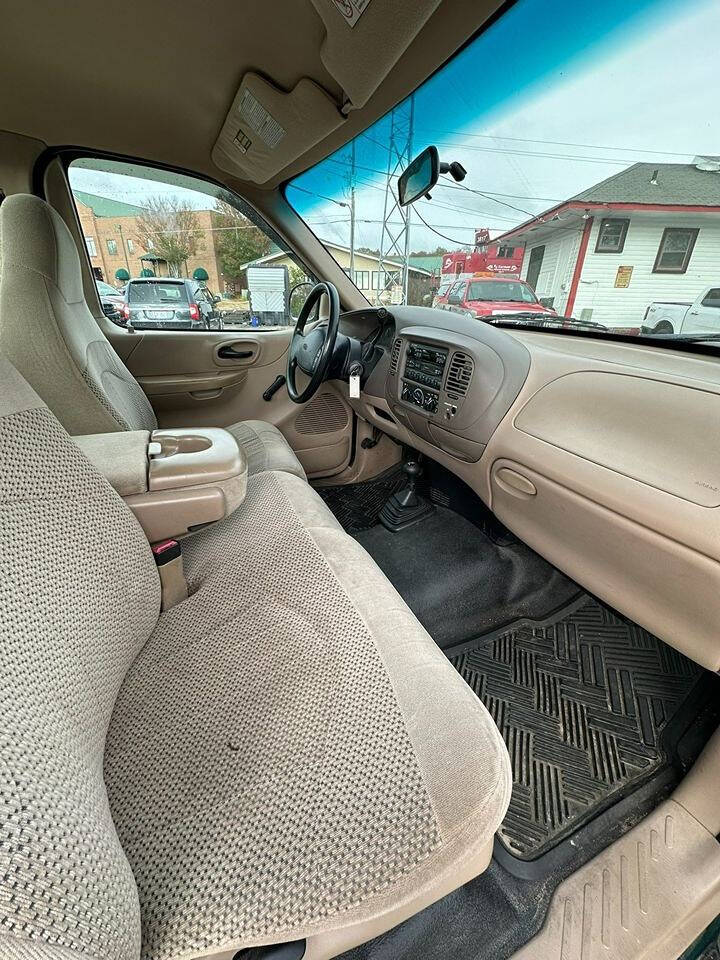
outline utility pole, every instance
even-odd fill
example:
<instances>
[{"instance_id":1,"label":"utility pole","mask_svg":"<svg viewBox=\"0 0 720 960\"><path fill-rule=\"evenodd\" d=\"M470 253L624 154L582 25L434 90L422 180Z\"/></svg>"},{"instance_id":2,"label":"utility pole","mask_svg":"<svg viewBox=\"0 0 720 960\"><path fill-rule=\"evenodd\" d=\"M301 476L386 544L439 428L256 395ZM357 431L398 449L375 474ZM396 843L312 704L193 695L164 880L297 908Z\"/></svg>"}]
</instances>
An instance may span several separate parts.
<instances>
[{"instance_id":1,"label":"utility pole","mask_svg":"<svg viewBox=\"0 0 720 960\"><path fill-rule=\"evenodd\" d=\"M355 280L355 177L356 147L355 138L353 138L351 148L351 169L350 192L350 265L351 279L354 284Z\"/></svg>"},{"instance_id":2,"label":"utility pole","mask_svg":"<svg viewBox=\"0 0 720 960\"><path fill-rule=\"evenodd\" d=\"M401 207L398 202L396 180L413 159L414 112L414 94L392 111L388 150L388 162L379 261L378 298L393 286L393 279L397 274L398 262L401 270L400 282L402 303L407 303L409 275L410 231L410 207Z\"/></svg>"}]
</instances>

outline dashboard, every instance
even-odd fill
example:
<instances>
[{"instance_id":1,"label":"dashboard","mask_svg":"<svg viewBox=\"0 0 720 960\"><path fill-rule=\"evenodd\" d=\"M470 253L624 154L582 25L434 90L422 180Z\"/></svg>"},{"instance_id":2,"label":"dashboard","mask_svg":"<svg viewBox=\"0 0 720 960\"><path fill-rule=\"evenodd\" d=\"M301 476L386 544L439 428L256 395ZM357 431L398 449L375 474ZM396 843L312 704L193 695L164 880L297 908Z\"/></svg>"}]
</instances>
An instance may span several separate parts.
<instances>
[{"instance_id":1,"label":"dashboard","mask_svg":"<svg viewBox=\"0 0 720 960\"><path fill-rule=\"evenodd\" d=\"M375 343L376 360L358 399L349 401L359 415L389 435L439 461L467 483L511 531L588 590L709 669L720 668L720 357L560 333L498 328L458 314L418 307L396 307ZM340 325L344 333L365 339L378 327L376 310L345 314Z\"/></svg>"}]
</instances>

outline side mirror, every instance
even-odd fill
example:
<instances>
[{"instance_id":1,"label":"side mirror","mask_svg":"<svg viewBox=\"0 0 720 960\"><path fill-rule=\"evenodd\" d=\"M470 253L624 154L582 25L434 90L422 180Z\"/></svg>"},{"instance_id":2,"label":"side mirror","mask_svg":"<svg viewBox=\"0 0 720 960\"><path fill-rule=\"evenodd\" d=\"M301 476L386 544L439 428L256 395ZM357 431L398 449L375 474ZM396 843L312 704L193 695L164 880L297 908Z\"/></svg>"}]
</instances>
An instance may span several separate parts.
<instances>
[{"instance_id":1,"label":"side mirror","mask_svg":"<svg viewBox=\"0 0 720 960\"><path fill-rule=\"evenodd\" d=\"M398 198L400 206L407 206L425 195L434 187L438 180L440 172L440 163L438 151L435 146L430 146L417 156L402 174L398 181Z\"/></svg>"},{"instance_id":2,"label":"side mirror","mask_svg":"<svg viewBox=\"0 0 720 960\"><path fill-rule=\"evenodd\" d=\"M215 305L221 302L222 298L218 295L214 295L212 298L212 302L214 306Z\"/></svg>"}]
</instances>

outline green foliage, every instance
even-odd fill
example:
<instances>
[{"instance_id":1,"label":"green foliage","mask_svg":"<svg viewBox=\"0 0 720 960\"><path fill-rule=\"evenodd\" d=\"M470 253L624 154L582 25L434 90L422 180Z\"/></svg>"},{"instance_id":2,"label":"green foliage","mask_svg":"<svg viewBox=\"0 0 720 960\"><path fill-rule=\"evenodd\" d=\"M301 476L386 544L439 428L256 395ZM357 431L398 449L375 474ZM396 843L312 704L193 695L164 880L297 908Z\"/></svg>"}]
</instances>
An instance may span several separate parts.
<instances>
[{"instance_id":1,"label":"green foliage","mask_svg":"<svg viewBox=\"0 0 720 960\"><path fill-rule=\"evenodd\" d=\"M241 284L244 278L243 265L269 253L271 245L269 238L237 209L226 201L218 200L213 215L213 221L216 253L226 282Z\"/></svg>"}]
</instances>

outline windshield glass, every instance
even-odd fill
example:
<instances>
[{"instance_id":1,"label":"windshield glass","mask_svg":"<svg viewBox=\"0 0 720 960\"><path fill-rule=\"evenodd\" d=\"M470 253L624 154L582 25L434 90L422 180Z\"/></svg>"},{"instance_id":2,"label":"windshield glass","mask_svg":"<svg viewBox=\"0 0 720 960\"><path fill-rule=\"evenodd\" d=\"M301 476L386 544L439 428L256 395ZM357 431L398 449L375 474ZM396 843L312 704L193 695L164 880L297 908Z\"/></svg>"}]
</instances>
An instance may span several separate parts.
<instances>
[{"instance_id":1,"label":"windshield glass","mask_svg":"<svg viewBox=\"0 0 720 960\"><path fill-rule=\"evenodd\" d=\"M716 2L640 0L632 5L616 0L590 5L558 0L520 0L403 103L340 150L286 185L287 198L371 303L435 304L442 309L461 309L485 322L534 324L533 316L486 315L471 300L521 300L532 303L538 318L562 317L557 327L591 329L600 334L657 336L662 342L720 334L720 142L716 103L716 38L720 30L720 6ZM443 163L460 163L468 173L461 182L444 173L428 196L403 209L396 202L398 176L422 150L435 144ZM524 280L540 301L514 287L508 297L488 283L473 287L460 307L447 302L447 283L456 279L477 280L499 276Z\"/></svg>"},{"instance_id":2,"label":"windshield glass","mask_svg":"<svg viewBox=\"0 0 720 960\"><path fill-rule=\"evenodd\" d=\"M520 282L487 280L489 281L472 281L468 287L467 298L468 302L487 301L506 301L532 303L536 301L532 291Z\"/></svg>"}]
</instances>

